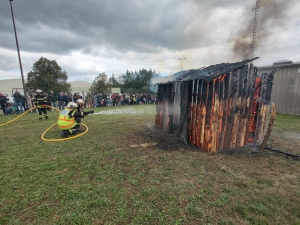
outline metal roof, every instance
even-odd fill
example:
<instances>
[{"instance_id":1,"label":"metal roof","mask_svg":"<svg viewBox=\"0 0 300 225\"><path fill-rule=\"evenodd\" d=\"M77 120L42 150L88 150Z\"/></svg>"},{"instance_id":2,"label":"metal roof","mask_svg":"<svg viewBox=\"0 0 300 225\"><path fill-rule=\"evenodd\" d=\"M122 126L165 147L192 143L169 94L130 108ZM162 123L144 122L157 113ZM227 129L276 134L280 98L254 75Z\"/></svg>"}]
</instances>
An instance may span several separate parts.
<instances>
[{"instance_id":1,"label":"metal roof","mask_svg":"<svg viewBox=\"0 0 300 225\"><path fill-rule=\"evenodd\" d=\"M231 71L238 69L255 60L259 58L260 57L256 57L254 58L245 60L240 62L232 63L224 63L213 65L206 67L198 69L193 69L180 72L178 72L170 76L164 78L164 77L159 78L152 81L152 84L162 84L166 83L182 81L197 80L202 80L209 81L214 79Z\"/></svg>"},{"instance_id":2,"label":"metal roof","mask_svg":"<svg viewBox=\"0 0 300 225\"><path fill-rule=\"evenodd\" d=\"M257 66L258 70L269 69L280 68L278 69L282 68L299 67L300 67L300 62L295 62L284 60L279 60L281 61L274 62L273 65L267 65L261 66Z\"/></svg>"}]
</instances>

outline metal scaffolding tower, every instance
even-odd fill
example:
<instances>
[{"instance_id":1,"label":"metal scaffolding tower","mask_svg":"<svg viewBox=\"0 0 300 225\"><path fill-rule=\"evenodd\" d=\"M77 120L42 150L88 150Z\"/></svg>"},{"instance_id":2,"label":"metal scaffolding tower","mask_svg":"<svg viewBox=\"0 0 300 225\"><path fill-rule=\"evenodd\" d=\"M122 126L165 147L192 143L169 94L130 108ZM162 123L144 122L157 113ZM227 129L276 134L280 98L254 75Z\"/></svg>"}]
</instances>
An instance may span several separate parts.
<instances>
[{"instance_id":1,"label":"metal scaffolding tower","mask_svg":"<svg viewBox=\"0 0 300 225\"><path fill-rule=\"evenodd\" d=\"M255 46L256 38L257 24L258 14L259 4L259 0L256 0L256 5L254 9L255 11L254 21L253 34L251 48L251 58L255 57L254 56Z\"/></svg>"},{"instance_id":2,"label":"metal scaffolding tower","mask_svg":"<svg viewBox=\"0 0 300 225\"><path fill-rule=\"evenodd\" d=\"M258 11L261 6L259 4L259 0L256 0L256 4L254 9L251 10L255 10L254 21L253 34L251 48L251 58L254 58L255 46L256 39L257 25L258 15ZM266 4L267 3L263 4L266 5Z\"/></svg>"}]
</instances>

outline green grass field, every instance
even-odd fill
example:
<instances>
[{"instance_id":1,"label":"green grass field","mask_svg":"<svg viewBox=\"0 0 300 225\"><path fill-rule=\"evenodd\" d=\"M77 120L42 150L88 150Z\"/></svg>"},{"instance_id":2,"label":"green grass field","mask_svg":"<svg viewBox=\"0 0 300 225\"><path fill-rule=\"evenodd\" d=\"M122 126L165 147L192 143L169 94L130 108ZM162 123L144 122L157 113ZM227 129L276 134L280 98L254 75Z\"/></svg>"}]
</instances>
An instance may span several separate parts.
<instances>
[{"instance_id":1,"label":"green grass field","mask_svg":"<svg viewBox=\"0 0 300 225\"><path fill-rule=\"evenodd\" d=\"M42 133L57 121L58 112L49 112L50 119L39 121L36 113L28 113L16 121L1 127L0 154L0 224L137 224L280 224L295 225L300 223L300 162L277 153L265 151L254 154L244 151L227 154L207 154L192 146L186 146L180 142L176 135L159 133L154 127L155 105L140 105L138 106L112 107L94 110L103 114L88 115L82 122L89 127L88 133L81 137L68 141L58 142L46 142L41 139ZM299 146L300 128L300 116L277 115L269 143L273 147L300 154ZM60 132L57 126L46 133L46 138L60 138ZM0 114L0 125L17 116L13 115L6 116Z\"/></svg>"}]
</instances>

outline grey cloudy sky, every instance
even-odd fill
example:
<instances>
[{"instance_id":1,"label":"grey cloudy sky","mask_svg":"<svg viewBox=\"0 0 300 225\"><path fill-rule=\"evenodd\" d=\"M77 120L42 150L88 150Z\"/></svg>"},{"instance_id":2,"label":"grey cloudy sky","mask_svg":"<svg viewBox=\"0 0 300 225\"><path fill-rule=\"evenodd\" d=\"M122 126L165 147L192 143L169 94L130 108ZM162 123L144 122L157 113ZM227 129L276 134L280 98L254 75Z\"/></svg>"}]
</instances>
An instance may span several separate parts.
<instances>
[{"instance_id":1,"label":"grey cloudy sky","mask_svg":"<svg viewBox=\"0 0 300 225\"><path fill-rule=\"evenodd\" d=\"M227 62L236 62L250 57L250 45L252 38L255 0L117 0L87 0L83 1L65 0L14 0L12 3L25 79L35 62L42 56L50 60L55 60L68 75L70 82L79 80L92 82L95 76L103 72L109 75L125 73L127 69L131 71L142 69L154 69L162 75L168 75L181 71L181 61L177 58L186 58L182 64L184 69L194 69L215 64ZM268 3L259 9L255 55L261 58L255 61L255 65L267 65L279 60L286 59L294 61L300 61L300 2L296 0L261 0L260 4ZM1 0L0 5L0 79L21 78L9 0Z\"/></svg>"}]
</instances>

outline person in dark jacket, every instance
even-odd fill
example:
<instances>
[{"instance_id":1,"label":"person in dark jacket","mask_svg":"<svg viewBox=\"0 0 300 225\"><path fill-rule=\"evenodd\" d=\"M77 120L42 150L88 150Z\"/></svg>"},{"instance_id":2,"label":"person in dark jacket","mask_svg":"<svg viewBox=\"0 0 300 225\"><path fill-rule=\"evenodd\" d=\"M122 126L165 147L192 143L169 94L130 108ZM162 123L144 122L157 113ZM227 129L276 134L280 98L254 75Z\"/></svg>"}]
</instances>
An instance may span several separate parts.
<instances>
[{"instance_id":1,"label":"person in dark jacket","mask_svg":"<svg viewBox=\"0 0 300 225\"><path fill-rule=\"evenodd\" d=\"M0 106L3 111L3 114L5 114L5 109L7 101L6 95L5 97L2 93L1 91L0 94Z\"/></svg>"},{"instance_id":2,"label":"person in dark jacket","mask_svg":"<svg viewBox=\"0 0 300 225\"><path fill-rule=\"evenodd\" d=\"M34 104L37 108L39 113L39 120L42 120L42 114L44 113L45 118L47 119L49 118L47 112L47 98L42 92L42 90L38 89L37 91L36 89L36 94L34 98Z\"/></svg>"},{"instance_id":3,"label":"person in dark jacket","mask_svg":"<svg viewBox=\"0 0 300 225\"><path fill-rule=\"evenodd\" d=\"M22 104L22 100L23 98L21 94L20 94L18 90L17 89L13 96L14 98L15 103L16 113L22 113L24 112Z\"/></svg>"},{"instance_id":4,"label":"person in dark jacket","mask_svg":"<svg viewBox=\"0 0 300 225\"><path fill-rule=\"evenodd\" d=\"M28 110L27 103L27 102L26 98L22 95L21 94L22 98L22 106L26 112Z\"/></svg>"},{"instance_id":5,"label":"person in dark jacket","mask_svg":"<svg viewBox=\"0 0 300 225\"><path fill-rule=\"evenodd\" d=\"M64 92L61 91L59 95L58 96L57 100L59 104L59 110L64 110L65 106L65 97Z\"/></svg>"},{"instance_id":6,"label":"person in dark jacket","mask_svg":"<svg viewBox=\"0 0 300 225\"><path fill-rule=\"evenodd\" d=\"M78 97L76 93L74 93L73 100L75 103L77 101Z\"/></svg>"},{"instance_id":7,"label":"person in dark jacket","mask_svg":"<svg viewBox=\"0 0 300 225\"><path fill-rule=\"evenodd\" d=\"M54 111L54 109L53 107L57 108L57 98L54 93L53 90L50 90L49 95L48 93L48 97L49 107L51 104L52 109L51 107L52 111Z\"/></svg>"}]
</instances>

